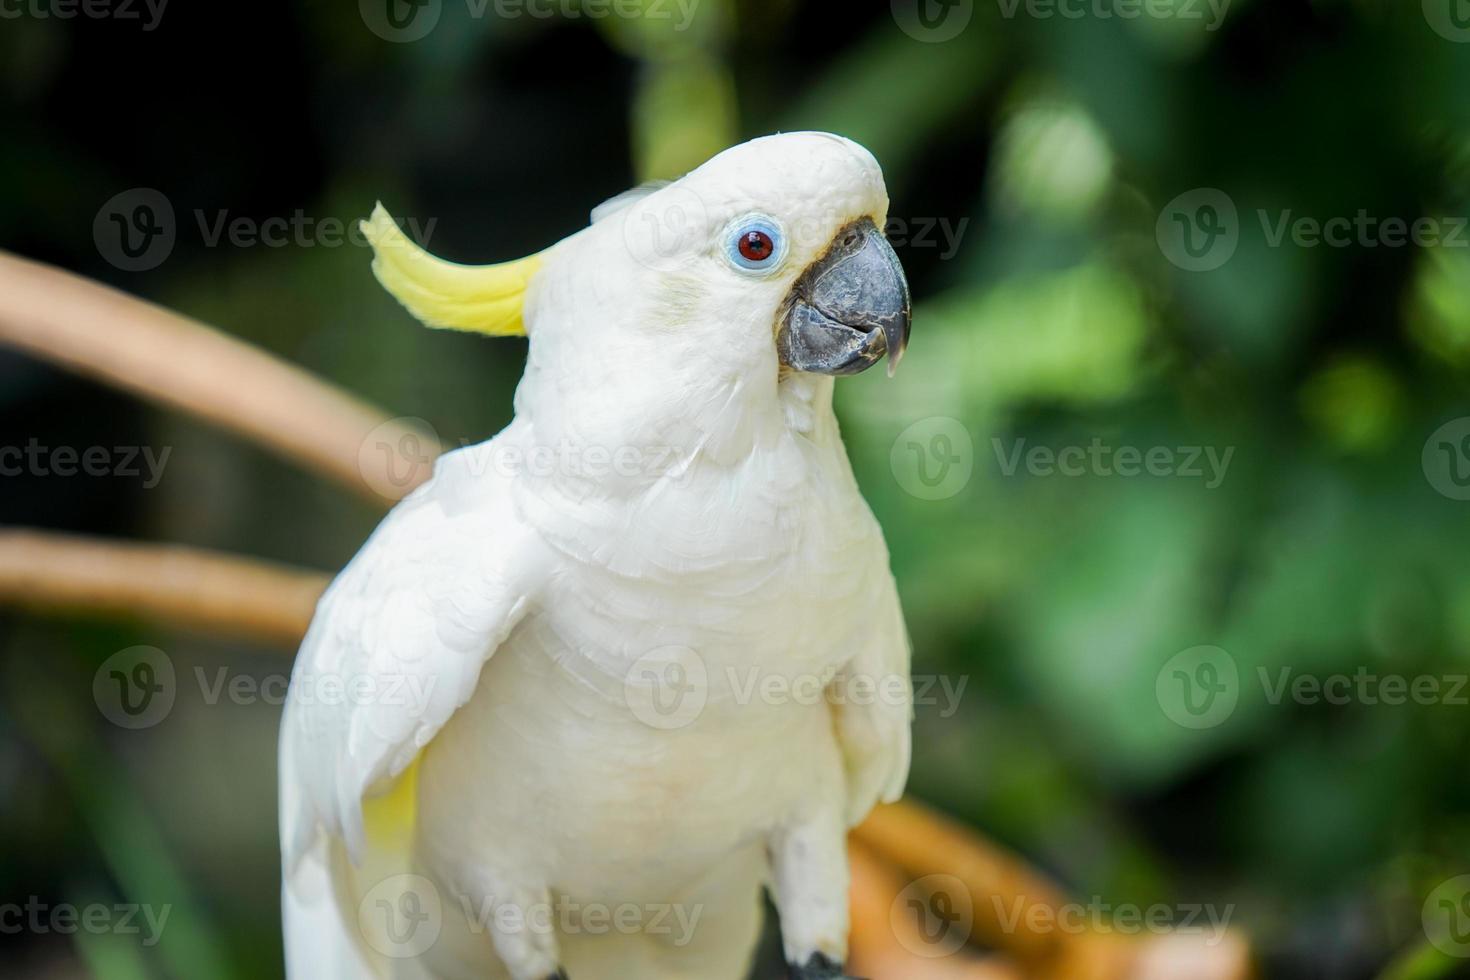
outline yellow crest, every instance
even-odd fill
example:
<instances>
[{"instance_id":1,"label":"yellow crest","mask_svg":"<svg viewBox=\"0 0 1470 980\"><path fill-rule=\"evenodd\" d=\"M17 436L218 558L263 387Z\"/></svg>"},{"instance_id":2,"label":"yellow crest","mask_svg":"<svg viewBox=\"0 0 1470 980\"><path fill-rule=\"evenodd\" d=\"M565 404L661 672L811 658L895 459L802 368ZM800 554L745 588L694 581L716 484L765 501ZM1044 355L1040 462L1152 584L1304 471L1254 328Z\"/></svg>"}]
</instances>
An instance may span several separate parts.
<instances>
[{"instance_id":1,"label":"yellow crest","mask_svg":"<svg viewBox=\"0 0 1470 980\"><path fill-rule=\"evenodd\" d=\"M526 335L522 314L526 288L541 263L540 254L504 263L478 266L464 265L437 258L408 238L381 204L376 206L370 219L362 222L361 228L374 250L373 272L380 283L421 322L430 327L467 331L499 336Z\"/></svg>"}]
</instances>

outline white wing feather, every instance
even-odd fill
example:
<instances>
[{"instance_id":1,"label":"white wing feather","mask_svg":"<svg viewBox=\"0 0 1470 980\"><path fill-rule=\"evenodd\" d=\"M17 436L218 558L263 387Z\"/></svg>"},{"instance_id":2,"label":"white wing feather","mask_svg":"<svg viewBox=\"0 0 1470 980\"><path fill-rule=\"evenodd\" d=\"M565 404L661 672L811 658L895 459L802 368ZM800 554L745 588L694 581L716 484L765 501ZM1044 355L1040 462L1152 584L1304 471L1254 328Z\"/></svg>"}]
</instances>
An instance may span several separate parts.
<instances>
[{"instance_id":1,"label":"white wing feather","mask_svg":"<svg viewBox=\"0 0 1470 980\"><path fill-rule=\"evenodd\" d=\"M288 874L323 830L342 836L355 862L364 851L362 800L401 773L474 691L482 667L524 614L537 565L531 537L516 516L507 483L490 462L503 434L494 441L448 454L438 461L432 479L398 504L324 594L296 661L281 737L282 844Z\"/></svg>"}]
</instances>

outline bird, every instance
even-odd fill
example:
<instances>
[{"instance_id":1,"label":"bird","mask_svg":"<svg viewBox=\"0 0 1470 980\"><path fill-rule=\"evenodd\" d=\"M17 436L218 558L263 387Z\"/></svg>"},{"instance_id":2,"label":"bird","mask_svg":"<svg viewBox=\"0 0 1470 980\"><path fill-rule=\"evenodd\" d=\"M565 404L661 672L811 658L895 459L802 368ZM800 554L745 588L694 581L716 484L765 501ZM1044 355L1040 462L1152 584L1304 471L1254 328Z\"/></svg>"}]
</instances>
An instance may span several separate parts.
<instances>
[{"instance_id":1,"label":"bird","mask_svg":"<svg viewBox=\"0 0 1470 980\"><path fill-rule=\"evenodd\" d=\"M832 406L836 382L887 359L890 375L908 345L912 305L903 267L883 232L890 202L879 163L861 144L832 133L789 131L731 146L675 181L639 187L597 208L588 227L527 258L478 267L443 261L408 238L380 203L363 225L378 282L426 326L529 339L512 422L490 440L441 455L429 479L397 503L322 596L295 662L278 740L284 953L291 978L740 980L751 971L769 893L791 978L845 978L849 923L846 833L876 805L902 794L911 756L910 644L882 529L858 488Z\"/></svg>"}]
</instances>

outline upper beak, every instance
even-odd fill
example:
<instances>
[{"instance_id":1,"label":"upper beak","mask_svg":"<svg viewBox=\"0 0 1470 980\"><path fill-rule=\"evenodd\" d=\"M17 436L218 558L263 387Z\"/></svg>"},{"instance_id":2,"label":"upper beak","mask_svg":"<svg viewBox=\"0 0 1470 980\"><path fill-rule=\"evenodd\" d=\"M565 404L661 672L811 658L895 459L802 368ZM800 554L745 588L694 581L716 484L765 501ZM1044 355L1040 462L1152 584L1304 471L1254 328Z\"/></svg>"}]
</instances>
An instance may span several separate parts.
<instances>
[{"instance_id":1,"label":"upper beak","mask_svg":"<svg viewBox=\"0 0 1470 980\"><path fill-rule=\"evenodd\" d=\"M888 372L891 377L906 347L910 328L910 296L906 279L896 254L870 218L863 218L842 228L827 251L802 274L791 291L775 342L781 363L796 370L834 375L856 374L889 354Z\"/></svg>"}]
</instances>

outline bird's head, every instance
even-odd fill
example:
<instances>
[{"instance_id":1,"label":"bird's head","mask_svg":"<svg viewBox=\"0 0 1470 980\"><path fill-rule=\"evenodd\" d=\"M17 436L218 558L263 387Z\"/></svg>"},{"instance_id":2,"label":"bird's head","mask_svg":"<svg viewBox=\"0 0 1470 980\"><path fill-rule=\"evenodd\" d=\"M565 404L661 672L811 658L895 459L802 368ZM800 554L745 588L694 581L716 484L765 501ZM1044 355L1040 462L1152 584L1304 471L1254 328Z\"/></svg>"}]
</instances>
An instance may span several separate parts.
<instances>
[{"instance_id":1,"label":"bird's head","mask_svg":"<svg viewBox=\"0 0 1470 980\"><path fill-rule=\"evenodd\" d=\"M675 182L638 188L596 209L591 226L531 258L490 266L462 266L439 260L407 240L381 206L364 226L377 254L373 267L383 285L427 325L496 334L530 333L534 360L577 367L579 376L672 378L688 383L711 377L776 380L792 374L843 375L861 372L888 355L890 375L902 355L910 332L910 295L901 264L882 233L889 203L880 168L870 152L849 139L826 133L800 132L760 138L728 149Z\"/></svg>"},{"instance_id":2,"label":"bird's head","mask_svg":"<svg viewBox=\"0 0 1470 980\"><path fill-rule=\"evenodd\" d=\"M729 149L676 182L645 192L607 217L608 231L620 233L631 261L624 280L634 282L656 307L693 314L686 321L764 345L786 369L835 375L861 372L888 354L891 374L908 342L911 300L901 264L882 232L889 201L878 164L869 152L850 140L829 134L802 132L757 139Z\"/></svg>"}]
</instances>

